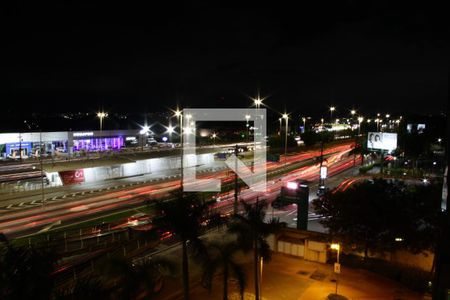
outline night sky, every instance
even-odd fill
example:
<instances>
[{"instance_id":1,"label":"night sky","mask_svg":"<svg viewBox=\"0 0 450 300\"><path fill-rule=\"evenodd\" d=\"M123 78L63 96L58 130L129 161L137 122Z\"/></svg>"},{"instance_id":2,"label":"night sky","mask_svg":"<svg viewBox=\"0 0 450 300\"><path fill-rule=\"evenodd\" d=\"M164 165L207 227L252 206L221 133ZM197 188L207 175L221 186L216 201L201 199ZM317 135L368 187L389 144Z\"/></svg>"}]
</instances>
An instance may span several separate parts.
<instances>
[{"instance_id":1,"label":"night sky","mask_svg":"<svg viewBox=\"0 0 450 300\"><path fill-rule=\"evenodd\" d=\"M146 1L146 6L127 1L115 2L47 1L10 1L2 9L2 71L4 78L0 84L3 113L44 111L95 111L100 108L116 112L148 112L173 108L178 104L185 107L247 107L258 91L268 105L278 111L294 111L311 115L325 114L329 105L336 105L338 113L347 114L352 106L363 112L425 112L436 113L444 109L448 93L449 39L448 9L422 1L416 7L413 1L393 6L391 1L310 1L318 4L295 6L282 5L277 0L267 5L257 2L243 6L243 2L226 1L221 4L180 4L170 1L160 1L168 4L149 5L157 1Z\"/></svg>"}]
</instances>

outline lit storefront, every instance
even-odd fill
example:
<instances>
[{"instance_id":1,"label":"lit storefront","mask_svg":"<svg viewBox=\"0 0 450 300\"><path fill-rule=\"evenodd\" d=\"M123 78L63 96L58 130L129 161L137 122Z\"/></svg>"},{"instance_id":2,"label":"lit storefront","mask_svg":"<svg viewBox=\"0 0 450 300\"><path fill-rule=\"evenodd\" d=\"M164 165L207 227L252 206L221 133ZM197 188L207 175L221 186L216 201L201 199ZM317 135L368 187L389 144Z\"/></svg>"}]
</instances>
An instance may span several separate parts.
<instances>
[{"instance_id":1,"label":"lit storefront","mask_svg":"<svg viewBox=\"0 0 450 300\"><path fill-rule=\"evenodd\" d=\"M118 151L125 147L126 142L139 138L139 129L134 130L114 130L92 131L74 132L70 131L66 132L39 132L17 133L0 133L0 154L3 159L9 158L13 159L33 157L39 156L41 151L44 156L53 155L69 156L76 153L83 152L112 151Z\"/></svg>"}]
</instances>

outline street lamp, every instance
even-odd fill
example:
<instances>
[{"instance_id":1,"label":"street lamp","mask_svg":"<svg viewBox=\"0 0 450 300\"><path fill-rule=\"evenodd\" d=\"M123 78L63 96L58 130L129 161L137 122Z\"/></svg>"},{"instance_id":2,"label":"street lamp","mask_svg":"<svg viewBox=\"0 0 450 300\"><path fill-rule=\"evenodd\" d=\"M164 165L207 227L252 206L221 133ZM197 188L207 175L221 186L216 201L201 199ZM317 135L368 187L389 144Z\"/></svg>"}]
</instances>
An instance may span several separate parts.
<instances>
[{"instance_id":1,"label":"street lamp","mask_svg":"<svg viewBox=\"0 0 450 300\"><path fill-rule=\"evenodd\" d=\"M287 143L288 127L288 123L289 117L287 113L284 113L282 116L283 120L284 118L286 123L285 132L285 148L284 161L286 167L287 161Z\"/></svg>"},{"instance_id":2,"label":"street lamp","mask_svg":"<svg viewBox=\"0 0 450 300\"><path fill-rule=\"evenodd\" d=\"M332 106L329 108L330 112L330 122L332 122L332 118L333 112L334 112L336 108L333 106Z\"/></svg>"},{"instance_id":3,"label":"street lamp","mask_svg":"<svg viewBox=\"0 0 450 300\"><path fill-rule=\"evenodd\" d=\"M306 117L302 117L303 124L304 130L305 133L306 131Z\"/></svg>"},{"instance_id":4,"label":"street lamp","mask_svg":"<svg viewBox=\"0 0 450 300\"><path fill-rule=\"evenodd\" d=\"M150 127L148 125L144 125L139 132L141 136L141 151L145 150L144 149L144 136L147 136L150 130Z\"/></svg>"},{"instance_id":5,"label":"street lamp","mask_svg":"<svg viewBox=\"0 0 450 300\"><path fill-rule=\"evenodd\" d=\"M102 112L98 112L97 115L98 119L99 117L100 125L100 131L102 131L103 123L103 119L108 116L108 113Z\"/></svg>"},{"instance_id":6,"label":"street lamp","mask_svg":"<svg viewBox=\"0 0 450 300\"><path fill-rule=\"evenodd\" d=\"M349 112L351 112L352 117L356 114L356 110L353 109Z\"/></svg>"},{"instance_id":7,"label":"street lamp","mask_svg":"<svg viewBox=\"0 0 450 300\"><path fill-rule=\"evenodd\" d=\"M358 135L360 135L361 129L361 123L363 122L364 118L360 116L359 118L358 116L358 124L359 122L358 131Z\"/></svg>"},{"instance_id":8,"label":"street lamp","mask_svg":"<svg viewBox=\"0 0 450 300\"><path fill-rule=\"evenodd\" d=\"M214 132L211 136L211 137L213 140L213 145L215 145L215 140L217 136L216 132L215 134Z\"/></svg>"},{"instance_id":9,"label":"street lamp","mask_svg":"<svg viewBox=\"0 0 450 300\"><path fill-rule=\"evenodd\" d=\"M376 118L375 121L377 124L377 131L379 131L379 125L380 119L378 118Z\"/></svg>"},{"instance_id":10,"label":"street lamp","mask_svg":"<svg viewBox=\"0 0 450 300\"><path fill-rule=\"evenodd\" d=\"M247 114L248 115L245 115L246 122L247 134L247 142L249 141L250 135L250 128L249 121L251 117L251 116Z\"/></svg>"},{"instance_id":11,"label":"street lamp","mask_svg":"<svg viewBox=\"0 0 450 300\"><path fill-rule=\"evenodd\" d=\"M262 98L261 100L258 96L258 98L254 99L254 103L256 107L256 108L260 108L260 107L262 104Z\"/></svg>"},{"instance_id":12,"label":"street lamp","mask_svg":"<svg viewBox=\"0 0 450 300\"><path fill-rule=\"evenodd\" d=\"M183 171L184 165L184 155L182 147L183 147L183 113L178 108L175 112L175 116L177 117L179 126L180 126L180 155L181 153L180 160L180 191L182 197L183 189L183 185L184 175Z\"/></svg>"},{"instance_id":13,"label":"street lamp","mask_svg":"<svg viewBox=\"0 0 450 300\"><path fill-rule=\"evenodd\" d=\"M279 118L280 127L279 130L279 134L281 137L282 125L282 118Z\"/></svg>"},{"instance_id":14,"label":"street lamp","mask_svg":"<svg viewBox=\"0 0 450 300\"><path fill-rule=\"evenodd\" d=\"M336 280L335 294L337 294L338 290L338 275L340 272L340 265L339 261L340 253L340 244L338 243L333 243L330 245L330 249L338 251L337 252L337 261L334 267L334 271L337 275Z\"/></svg>"}]
</instances>

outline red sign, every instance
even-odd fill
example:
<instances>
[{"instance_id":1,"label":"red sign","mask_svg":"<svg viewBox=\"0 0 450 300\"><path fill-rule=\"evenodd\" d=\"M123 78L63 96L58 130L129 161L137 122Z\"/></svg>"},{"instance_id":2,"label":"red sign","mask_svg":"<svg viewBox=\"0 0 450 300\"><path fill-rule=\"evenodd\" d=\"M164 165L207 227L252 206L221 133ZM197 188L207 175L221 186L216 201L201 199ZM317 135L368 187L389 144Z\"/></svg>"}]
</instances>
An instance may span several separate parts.
<instances>
[{"instance_id":1,"label":"red sign","mask_svg":"<svg viewBox=\"0 0 450 300\"><path fill-rule=\"evenodd\" d=\"M64 185L68 185L77 183L81 183L85 181L83 169L79 169L77 170L63 171L59 172L59 175L63 184Z\"/></svg>"}]
</instances>

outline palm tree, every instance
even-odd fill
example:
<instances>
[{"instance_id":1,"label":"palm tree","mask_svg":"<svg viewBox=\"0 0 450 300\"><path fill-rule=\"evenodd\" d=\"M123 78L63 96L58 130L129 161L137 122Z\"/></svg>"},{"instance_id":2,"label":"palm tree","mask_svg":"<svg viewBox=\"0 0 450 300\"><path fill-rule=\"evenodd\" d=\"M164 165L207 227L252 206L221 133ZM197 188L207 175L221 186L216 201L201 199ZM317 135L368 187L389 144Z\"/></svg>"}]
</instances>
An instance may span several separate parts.
<instances>
[{"instance_id":1,"label":"palm tree","mask_svg":"<svg viewBox=\"0 0 450 300\"><path fill-rule=\"evenodd\" d=\"M242 201L241 203L244 209L243 215L236 215L229 226L229 232L237 234L237 242L244 251L249 251L253 250L254 268L255 294L255 299L260 300L260 265L263 259L267 261L271 258L270 247L266 240L269 234L275 232L280 226L278 219L270 219L268 223L265 222L267 203L264 201L259 201L258 198L254 205Z\"/></svg>"},{"instance_id":2,"label":"palm tree","mask_svg":"<svg viewBox=\"0 0 450 300\"><path fill-rule=\"evenodd\" d=\"M199 258L205 253L205 249L199 237L201 230L201 221L206 211L206 205L201 202L196 194L181 194L181 196L177 196L174 200L160 202L157 204L157 208L160 212L160 217L155 220L156 224L165 229L172 230L181 241L182 247L182 265L183 287L184 300L189 300L189 272L188 249L188 241L190 246L190 250L193 250L195 258Z\"/></svg>"},{"instance_id":3,"label":"palm tree","mask_svg":"<svg viewBox=\"0 0 450 300\"><path fill-rule=\"evenodd\" d=\"M51 275L54 269L55 263L57 259L55 254L45 249L40 249L30 246L17 247L12 244L2 235L0 245L0 299L49 299L52 292L54 281Z\"/></svg>"},{"instance_id":4,"label":"palm tree","mask_svg":"<svg viewBox=\"0 0 450 300\"><path fill-rule=\"evenodd\" d=\"M241 296L242 298L246 284L246 275L243 266L237 263L234 256L240 249L239 245L234 241L228 241L226 242L212 242L208 244L208 256L205 262L203 269L202 284L211 292L213 278L216 273L221 271L223 275L223 299L228 300L228 280L230 275L237 279Z\"/></svg>"},{"instance_id":5,"label":"palm tree","mask_svg":"<svg viewBox=\"0 0 450 300\"><path fill-rule=\"evenodd\" d=\"M149 260L141 264L135 264L123 259L110 259L102 268L102 274L107 274L106 280L103 284L106 290L110 290L111 296L115 299L140 299L146 296L146 299L153 294L157 293L162 289L163 283L163 271L172 269L171 264L164 260L160 259L155 259Z\"/></svg>"}]
</instances>

